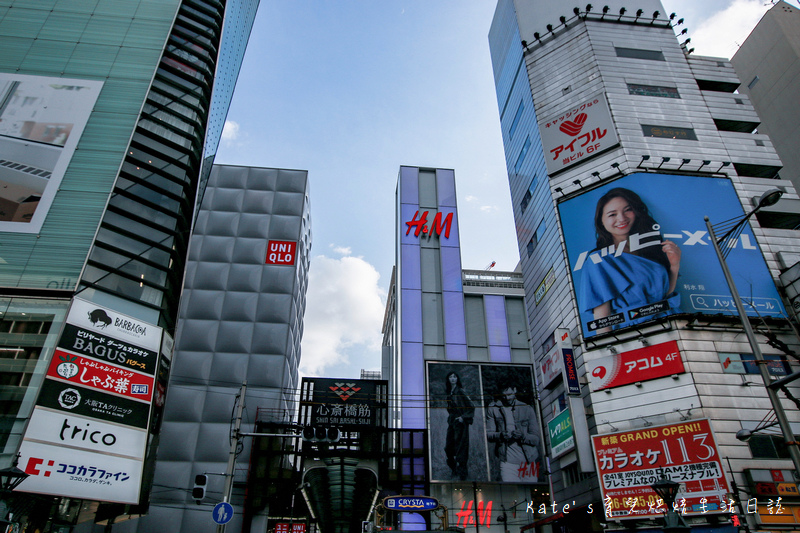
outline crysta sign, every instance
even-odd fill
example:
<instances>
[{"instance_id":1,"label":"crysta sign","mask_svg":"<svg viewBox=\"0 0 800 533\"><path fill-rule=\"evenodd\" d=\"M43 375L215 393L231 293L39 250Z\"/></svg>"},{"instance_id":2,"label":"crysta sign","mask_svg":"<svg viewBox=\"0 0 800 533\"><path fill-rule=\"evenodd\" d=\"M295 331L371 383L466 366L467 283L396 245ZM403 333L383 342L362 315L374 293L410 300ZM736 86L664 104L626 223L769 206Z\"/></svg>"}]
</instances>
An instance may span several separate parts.
<instances>
[{"instance_id":1,"label":"crysta sign","mask_svg":"<svg viewBox=\"0 0 800 533\"><path fill-rule=\"evenodd\" d=\"M383 506L390 510L404 512L430 511L436 509L439 505L438 501L434 498L426 496L392 496L384 499Z\"/></svg>"}]
</instances>

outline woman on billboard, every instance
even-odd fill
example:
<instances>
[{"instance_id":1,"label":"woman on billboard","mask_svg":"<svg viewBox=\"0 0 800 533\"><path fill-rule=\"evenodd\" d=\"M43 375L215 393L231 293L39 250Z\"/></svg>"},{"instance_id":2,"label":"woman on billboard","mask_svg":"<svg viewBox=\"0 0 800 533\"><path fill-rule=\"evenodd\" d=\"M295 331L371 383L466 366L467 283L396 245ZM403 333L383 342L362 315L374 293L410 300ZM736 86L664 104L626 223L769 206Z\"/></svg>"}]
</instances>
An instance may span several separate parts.
<instances>
[{"instance_id":1,"label":"woman on billboard","mask_svg":"<svg viewBox=\"0 0 800 533\"><path fill-rule=\"evenodd\" d=\"M473 423L474 415L474 406L469 397L465 392L458 374L451 371L446 377L448 424L445 445L445 451L447 464L458 479L463 480L467 479L468 471L467 467L469 455L469 426Z\"/></svg>"},{"instance_id":2,"label":"woman on billboard","mask_svg":"<svg viewBox=\"0 0 800 533\"><path fill-rule=\"evenodd\" d=\"M675 313L680 305L680 296L675 292L680 265L681 250L675 243L661 238L660 227L650 214L648 208L638 195L629 189L618 187L610 190L599 199L595 211L596 248L592 254L599 253L600 261L586 261L581 281L580 300L583 312L591 313L593 321L618 313L626 313L623 325L628 325L638 322L636 317L638 308L665 301L669 304L656 314ZM611 326L596 328L597 333L610 332ZM649 311L645 316L652 318L654 313Z\"/></svg>"}]
</instances>

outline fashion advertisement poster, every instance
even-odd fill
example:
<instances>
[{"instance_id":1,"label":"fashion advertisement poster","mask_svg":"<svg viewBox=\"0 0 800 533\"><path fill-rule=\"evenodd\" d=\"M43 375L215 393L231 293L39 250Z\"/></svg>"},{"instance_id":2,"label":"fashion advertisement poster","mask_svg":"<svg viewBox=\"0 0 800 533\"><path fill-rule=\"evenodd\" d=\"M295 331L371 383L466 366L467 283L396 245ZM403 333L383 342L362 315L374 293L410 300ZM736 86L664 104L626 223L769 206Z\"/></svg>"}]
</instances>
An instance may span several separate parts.
<instances>
[{"instance_id":1,"label":"fashion advertisement poster","mask_svg":"<svg viewBox=\"0 0 800 533\"><path fill-rule=\"evenodd\" d=\"M534 407L532 370L531 366L429 362L428 367L430 461L432 481L446 482L461 481L480 481L518 483L545 483L542 473L543 442L538 414Z\"/></svg>"},{"instance_id":2,"label":"fashion advertisement poster","mask_svg":"<svg viewBox=\"0 0 800 533\"><path fill-rule=\"evenodd\" d=\"M576 298L578 302L584 337L591 337L680 313L735 314L735 307L705 225L706 215L713 225L743 216L742 207L730 179L637 173L619 179L559 204L559 210ZM727 261L749 316L785 316L785 311L749 224L734 243Z\"/></svg>"}]
</instances>

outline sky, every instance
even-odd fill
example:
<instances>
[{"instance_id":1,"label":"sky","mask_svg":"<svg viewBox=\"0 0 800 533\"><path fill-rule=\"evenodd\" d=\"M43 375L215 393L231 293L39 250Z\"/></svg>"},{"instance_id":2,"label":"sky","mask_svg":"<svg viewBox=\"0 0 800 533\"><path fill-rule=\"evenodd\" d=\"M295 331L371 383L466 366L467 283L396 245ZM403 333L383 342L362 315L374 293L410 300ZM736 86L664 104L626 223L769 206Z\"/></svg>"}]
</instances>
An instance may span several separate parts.
<instances>
[{"instance_id":1,"label":"sky","mask_svg":"<svg viewBox=\"0 0 800 533\"><path fill-rule=\"evenodd\" d=\"M384 312L394 259L394 199L400 165L455 169L463 269L483 269L496 260L495 270L514 270L519 259L487 38L496 0L261 0L216 160L224 164L309 170L312 223L312 249L300 368L301 376L359 378L361 369L379 370ZM666 12L684 19L691 45L699 55L730 58L771 4L769 0L661 0Z\"/></svg>"}]
</instances>

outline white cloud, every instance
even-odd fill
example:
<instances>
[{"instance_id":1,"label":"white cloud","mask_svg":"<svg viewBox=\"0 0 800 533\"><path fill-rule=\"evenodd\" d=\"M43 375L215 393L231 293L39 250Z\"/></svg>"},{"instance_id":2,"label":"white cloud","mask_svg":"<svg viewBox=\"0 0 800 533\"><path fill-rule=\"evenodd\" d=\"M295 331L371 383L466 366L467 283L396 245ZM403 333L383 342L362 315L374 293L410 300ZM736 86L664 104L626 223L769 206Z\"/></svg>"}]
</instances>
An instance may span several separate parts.
<instances>
[{"instance_id":1,"label":"white cloud","mask_svg":"<svg viewBox=\"0 0 800 533\"><path fill-rule=\"evenodd\" d=\"M735 54L738 48L756 25L763 15L772 5L761 0L734 0L727 8L716 13L703 21L695 28L690 28L691 42L687 47L696 49L696 53L700 55L729 58Z\"/></svg>"},{"instance_id":2,"label":"white cloud","mask_svg":"<svg viewBox=\"0 0 800 533\"><path fill-rule=\"evenodd\" d=\"M498 211L498 207L493 205L489 205L485 206L481 206L480 209L483 212L487 213L491 213L497 211Z\"/></svg>"},{"instance_id":3,"label":"white cloud","mask_svg":"<svg viewBox=\"0 0 800 533\"><path fill-rule=\"evenodd\" d=\"M380 358L382 337L381 330L384 313L385 292L379 285L380 276L375 267L361 258L346 256L339 259L316 255L312 260L310 271L301 355L300 374L311 376L337 375L343 377L342 369L351 363L372 369ZM370 357L369 364L361 364L359 354Z\"/></svg>"},{"instance_id":4,"label":"white cloud","mask_svg":"<svg viewBox=\"0 0 800 533\"><path fill-rule=\"evenodd\" d=\"M353 250L349 247L338 246L331 244L330 247L333 252L338 254L341 255L351 255L352 251Z\"/></svg>"},{"instance_id":5,"label":"white cloud","mask_svg":"<svg viewBox=\"0 0 800 533\"><path fill-rule=\"evenodd\" d=\"M470 195L469 195L465 197L465 200L468 202L474 202L478 200L478 198L474 196Z\"/></svg>"},{"instance_id":6,"label":"white cloud","mask_svg":"<svg viewBox=\"0 0 800 533\"><path fill-rule=\"evenodd\" d=\"M226 120L223 129L221 137L223 141L229 142L234 141L238 138L240 126L237 122L230 120Z\"/></svg>"}]
</instances>

